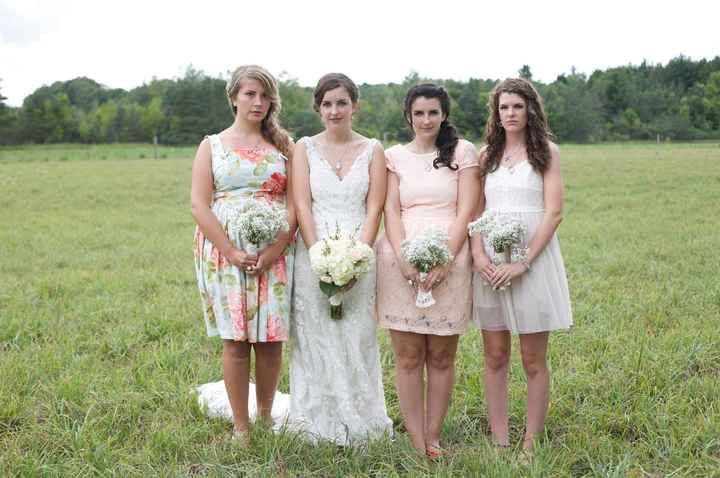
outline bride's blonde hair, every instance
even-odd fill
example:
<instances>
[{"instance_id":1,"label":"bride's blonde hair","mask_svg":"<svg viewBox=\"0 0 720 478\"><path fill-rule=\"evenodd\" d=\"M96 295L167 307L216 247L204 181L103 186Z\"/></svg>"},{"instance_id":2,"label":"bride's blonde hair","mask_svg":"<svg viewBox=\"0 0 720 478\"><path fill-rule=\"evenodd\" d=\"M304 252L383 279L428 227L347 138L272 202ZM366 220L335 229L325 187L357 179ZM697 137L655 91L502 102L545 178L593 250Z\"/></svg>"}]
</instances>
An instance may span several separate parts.
<instances>
[{"instance_id":1,"label":"bride's blonde hair","mask_svg":"<svg viewBox=\"0 0 720 478\"><path fill-rule=\"evenodd\" d=\"M264 138L275 147L284 155L289 158L291 154L291 139L287 131L280 126L278 118L281 107L281 101L276 80L267 70L257 65L244 65L235 69L227 83L226 88L227 97L234 115L238 111L233 101L241 87L241 83L243 79L252 79L258 81L263 87L270 101L270 106L266 115L261 122L261 133Z\"/></svg>"}]
</instances>

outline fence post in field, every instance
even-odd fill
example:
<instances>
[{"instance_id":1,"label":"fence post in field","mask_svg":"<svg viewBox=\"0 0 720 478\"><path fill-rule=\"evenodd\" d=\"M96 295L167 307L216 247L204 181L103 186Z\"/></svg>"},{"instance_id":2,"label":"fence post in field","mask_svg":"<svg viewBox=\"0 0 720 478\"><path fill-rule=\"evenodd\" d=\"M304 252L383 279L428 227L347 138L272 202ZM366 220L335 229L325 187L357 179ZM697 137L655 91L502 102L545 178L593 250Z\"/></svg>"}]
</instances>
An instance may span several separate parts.
<instances>
[{"instance_id":1,"label":"fence post in field","mask_svg":"<svg viewBox=\"0 0 720 478\"><path fill-rule=\"evenodd\" d=\"M153 137L153 143L154 155L154 159L157 160L158 158L158 141L156 133Z\"/></svg>"}]
</instances>

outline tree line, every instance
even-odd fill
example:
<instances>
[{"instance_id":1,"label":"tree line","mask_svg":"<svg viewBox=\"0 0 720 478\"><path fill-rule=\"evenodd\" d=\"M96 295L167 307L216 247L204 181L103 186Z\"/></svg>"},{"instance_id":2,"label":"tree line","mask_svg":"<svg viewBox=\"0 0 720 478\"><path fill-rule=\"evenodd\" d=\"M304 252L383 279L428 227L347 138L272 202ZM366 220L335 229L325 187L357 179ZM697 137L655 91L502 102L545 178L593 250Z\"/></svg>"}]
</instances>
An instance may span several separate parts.
<instances>
[{"instance_id":1,"label":"tree line","mask_svg":"<svg viewBox=\"0 0 720 478\"><path fill-rule=\"evenodd\" d=\"M197 144L203 135L226 128L232 118L224 93L225 79L213 77L189 66L183 78L157 79L129 91L110 88L84 77L40 87L27 97L19 109L6 105L0 89L0 144L151 142L156 135L161 144L176 145ZM689 140L720 138L720 55L711 60L694 61L686 56L678 56L664 65L647 63L597 70L588 76L574 71L558 76L552 83L533 82L544 98L551 128L560 142L587 142L654 139ZM466 81L428 79L411 72L403 82L360 86L361 108L353 125L359 132L391 142L408 140L409 132L401 111L404 95L410 86L422 81L433 81L444 85L452 99L451 119L467 139L478 142L483 137L489 93L498 80L490 79L470 79ZM278 81L283 104L281 115L282 124L296 138L318 132L322 126L312 107L312 88L300 86L296 80L283 73ZM525 64L519 71L519 75L532 80L531 68Z\"/></svg>"}]
</instances>

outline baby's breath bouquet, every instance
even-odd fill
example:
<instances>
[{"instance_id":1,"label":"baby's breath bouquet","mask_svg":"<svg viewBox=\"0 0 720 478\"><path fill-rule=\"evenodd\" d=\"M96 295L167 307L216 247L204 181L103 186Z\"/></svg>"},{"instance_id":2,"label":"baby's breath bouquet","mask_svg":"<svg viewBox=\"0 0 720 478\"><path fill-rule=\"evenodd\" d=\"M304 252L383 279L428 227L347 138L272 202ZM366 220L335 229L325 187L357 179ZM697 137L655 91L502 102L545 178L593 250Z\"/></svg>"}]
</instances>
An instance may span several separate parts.
<instances>
[{"instance_id":1,"label":"baby's breath bouquet","mask_svg":"<svg viewBox=\"0 0 720 478\"><path fill-rule=\"evenodd\" d=\"M470 235L482 234L486 242L492 249L494 253L491 259L496 266L504 263L517 262L526 259L526 250L518 247L527 233L527 226L520 220L507 216L485 212L482 216L468 225L468 230ZM502 290L511 285L509 281L498 288Z\"/></svg>"},{"instance_id":2,"label":"baby's breath bouquet","mask_svg":"<svg viewBox=\"0 0 720 478\"><path fill-rule=\"evenodd\" d=\"M256 254L265 245L272 243L281 230L285 231L289 229L285 209L266 200L250 198L231 213L230 223L235 233L240 235L243 242L245 251L251 254Z\"/></svg>"},{"instance_id":3,"label":"baby's breath bouquet","mask_svg":"<svg viewBox=\"0 0 720 478\"><path fill-rule=\"evenodd\" d=\"M337 226L335 233L315 243L308 251L312 270L320 277L319 286L323 293L328 297L330 305L330 315L332 319L338 320L342 318L343 312L342 304L345 287L353 280L359 279L369 271L374 259L374 252L368 245L355 239L351 235L342 233Z\"/></svg>"},{"instance_id":4,"label":"baby's breath bouquet","mask_svg":"<svg viewBox=\"0 0 720 478\"><path fill-rule=\"evenodd\" d=\"M416 268L419 272L419 277L421 281L425 280L429 271L437 266L449 264L453 260L453 256L450 251L448 245L448 234L439 230L433 229L427 231L420 237L410 240L405 240L401 245L401 250L405 260ZM427 308L436 303L430 290L426 291L418 289L416 300L416 306L420 308Z\"/></svg>"}]
</instances>

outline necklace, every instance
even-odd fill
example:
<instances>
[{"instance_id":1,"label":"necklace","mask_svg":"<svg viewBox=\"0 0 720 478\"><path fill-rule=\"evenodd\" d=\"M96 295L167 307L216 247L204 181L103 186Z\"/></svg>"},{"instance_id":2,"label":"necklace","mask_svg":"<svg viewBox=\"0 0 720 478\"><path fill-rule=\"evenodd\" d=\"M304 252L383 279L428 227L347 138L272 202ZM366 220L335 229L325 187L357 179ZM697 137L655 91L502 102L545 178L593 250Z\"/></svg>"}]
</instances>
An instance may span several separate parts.
<instances>
[{"instance_id":1,"label":"necklace","mask_svg":"<svg viewBox=\"0 0 720 478\"><path fill-rule=\"evenodd\" d=\"M350 148L352 141L352 137L347 143L338 159L334 161L334 164L329 161L330 154L323 154L326 161L334 170L335 174L340 177L341 175L340 173L342 169L344 162L345 157ZM326 141L325 148L326 152L330 153L329 144Z\"/></svg>"},{"instance_id":2,"label":"necklace","mask_svg":"<svg viewBox=\"0 0 720 478\"><path fill-rule=\"evenodd\" d=\"M431 172L433 169L433 163L436 158L439 150L435 149L428 152L416 152L414 153L420 157L424 164L424 168L425 172ZM426 157L430 155L434 155L429 159ZM417 146L414 147L417 149Z\"/></svg>"},{"instance_id":3,"label":"necklace","mask_svg":"<svg viewBox=\"0 0 720 478\"><path fill-rule=\"evenodd\" d=\"M424 170L427 172L432 172L433 168L433 164L435 157L433 157L433 158L429 160L426 158L422 158L425 164Z\"/></svg>"},{"instance_id":4,"label":"necklace","mask_svg":"<svg viewBox=\"0 0 720 478\"><path fill-rule=\"evenodd\" d=\"M261 134L258 139L253 146L248 147L244 146L238 146L233 149L237 149L246 150L254 153L262 149L260 146L261 142L262 144L263 138ZM247 140L247 136L242 138L243 142Z\"/></svg>"},{"instance_id":5,"label":"necklace","mask_svg":"<svg viewBox=\"0 0 720 478\"><path fill-rule=\"evenodd\" d=\"M519 152L521 148L525 148L525 144L520 144L515 147L512 151L502 157L502 161L510 174L514 174L514 168L518 163L509 164L512 160L514 155Z\"/></svg>"}]
</instances>

